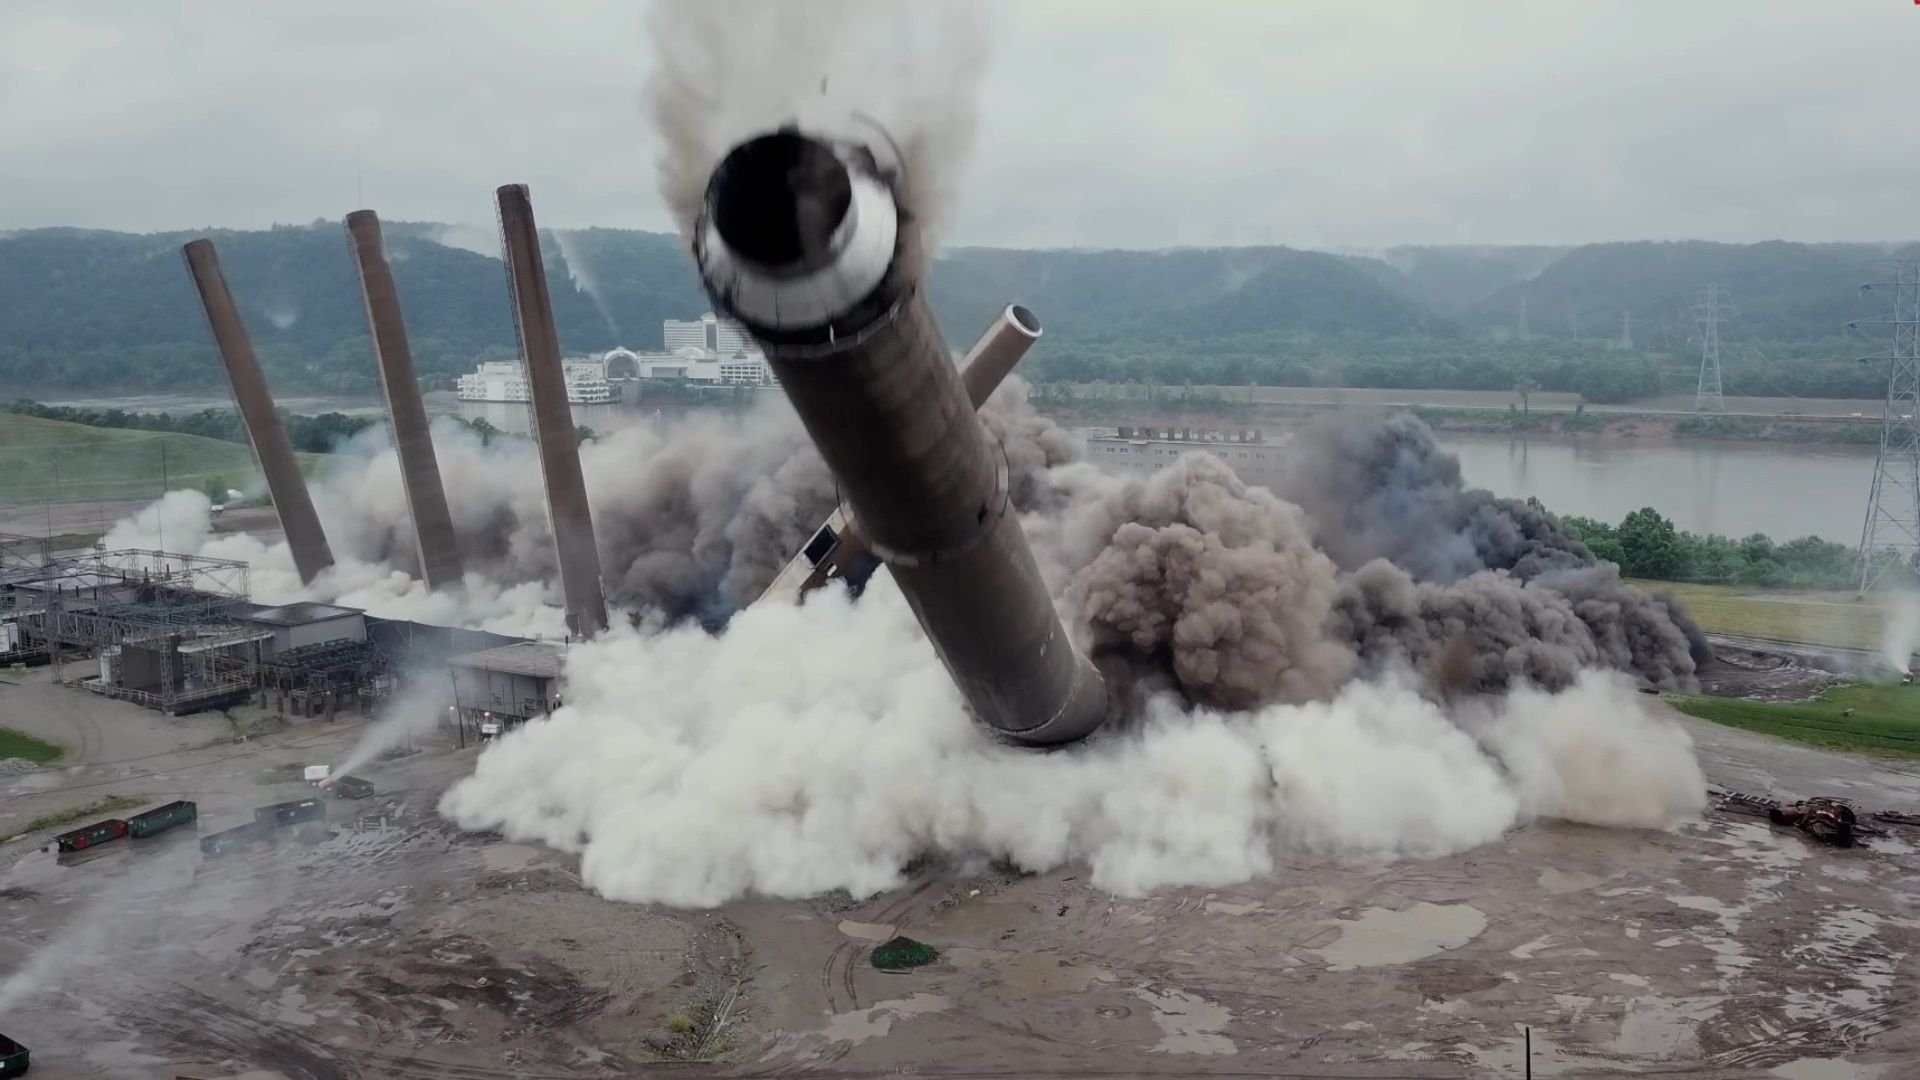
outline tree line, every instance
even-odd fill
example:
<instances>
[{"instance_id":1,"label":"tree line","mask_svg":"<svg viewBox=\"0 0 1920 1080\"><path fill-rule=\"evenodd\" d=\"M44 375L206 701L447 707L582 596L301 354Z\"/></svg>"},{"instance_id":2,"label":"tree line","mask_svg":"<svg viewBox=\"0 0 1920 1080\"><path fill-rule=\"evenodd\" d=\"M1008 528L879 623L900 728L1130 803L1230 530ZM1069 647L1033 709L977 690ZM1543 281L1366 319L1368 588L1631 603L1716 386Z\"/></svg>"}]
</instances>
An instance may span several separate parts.
<instances>
[{"instance_id":1,"label":"tree line","mask_svg":"<svg viewBox=\"0 0 1920 1080\"><path fill-rule=\"evenodd\" d=\"M249 442L245 427L236 409L207 409L181 414L132 412L120 409L96 409L46 405L23 399L1 406L6 412L97 427L164 432L198 436L245 445ZM281 408L279 414L296 451L330 453L341 442L382 421L375 417L330 412L316 415L293 414Z\"/></svg>"},{"instance_id":2,"label":"tree line","mask_svg":"<svg viewBox=\"0 0 1920 1080\"><path fill-rule=\"evenodd\" d=\"M1598 558L1617 564L1624 576L1667 581L1823 590L1841 590L1855 587L1859 581L1855 550L1845 545L1810 536L1779 543L1759 532L1740 539L1682 531L1651 507L1630 512L1617 526L1577 514L1559 519L1575 531ZM1529 498L1529 503L1539 508L1539 501Z\"/></svg>"}]
</instances>

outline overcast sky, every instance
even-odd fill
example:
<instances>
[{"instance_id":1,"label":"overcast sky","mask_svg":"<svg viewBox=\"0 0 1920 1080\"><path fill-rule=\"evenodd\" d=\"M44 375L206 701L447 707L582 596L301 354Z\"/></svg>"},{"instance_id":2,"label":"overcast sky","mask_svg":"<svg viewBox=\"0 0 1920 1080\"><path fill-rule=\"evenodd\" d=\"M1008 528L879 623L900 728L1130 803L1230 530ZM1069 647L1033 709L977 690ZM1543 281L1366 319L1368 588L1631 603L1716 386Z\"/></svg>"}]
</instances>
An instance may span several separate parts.
<instances>
[{"instance_id":1,"label":"overcast sky","mask_svg":"<svg viewBox=\"0 0 1920 1080\"><path fill-rule=\"evenodd\" d=\"M1650 238L1878 240L1920 238L1920 108L1911 89L1920 48L1920 7L1909 0L1343 0L1293 4L1277 0L1022 0L995 8L977 138L951 239L963 243L1036 247L1282 244L1362 248L1407 243L1555 243ZM492 224L491 190L503 182L530 182L543 225L669 227L652 179L656 145L642 100L650 53L639 2L494 3L477 0L331 0L320 2L93 0L79 4L0 0L0 228L75 225L141 230L312 221L368 204L388 218Z\"/></svg>"}]
</instances>

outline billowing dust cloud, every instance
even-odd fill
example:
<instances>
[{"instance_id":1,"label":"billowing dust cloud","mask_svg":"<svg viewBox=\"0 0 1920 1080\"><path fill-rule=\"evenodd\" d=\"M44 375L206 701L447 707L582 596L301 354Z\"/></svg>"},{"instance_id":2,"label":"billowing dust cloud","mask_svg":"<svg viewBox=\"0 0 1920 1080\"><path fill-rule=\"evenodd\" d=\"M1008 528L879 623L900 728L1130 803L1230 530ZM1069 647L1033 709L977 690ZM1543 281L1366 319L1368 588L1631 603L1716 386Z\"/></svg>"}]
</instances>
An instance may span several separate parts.
<instances>
[{"instance_id":1,"label":"billowing dust cloud","mask_svg":"<svg viewBox=\"0 0 1920 1080\"><path fill-rule=\"evenodd\" d=\"M418 578L413 531L397 458L383 428L371 429L332 457L311 488L336 564L310 586L302 586L284 543L269 545L245 534L215 532L208 499L196 492L178 491L116 525L106 540L109 547L159 548L249 561L255 598L264 602L316 599L364 608L376 615L531 636L564 635L555 556L537 453L530 439L498 436L487 444L458 424L442 420L432 430L467 577L463 589L431 593ZM713 627L756 598L838 502L834 480L785 401L769 400L739 415L702 411L672 421L620 428L582 444L581 455L609 601L631 617L654 625L692 618ZM1030 408L1024 383L1011 377L981 411L983 422L1004 440L1016 507L1027 512L1055 496L1044 473L1077 454L1073 438Z\"/></svg>"},{"instance_id":2,"label":"billowing dust cloud","mask_svg":"<svg viewBox=\"0 0 1920 1080\"><path fill-rule=\"evenodd\" d=\"M1541 816L1633 827L1663 827L1700 809L1705 789L1683 731L1643 718L1629 685L1590 671L1559 695L1523 690L1458 720L1414 688L1390 681L1349 683L1326 700L1223 714L1156 697L1134 729L1065 753L1041 754L1000 744L975 726L898 592L882 575L856 606L829 592L802 606L754 607L716 637L685 627L646 640L629 630L571 651L567 707L494 745L440 806L456 822L580 852L587 884L611 898L705 907L751 893L801 897L841 887L861 896L898 884L909 861L929 853L1007 857L1032 870L1084 859L1098 888L1133 894L1172 884L1223 885L1269 871L1276 846L1334 853L1435 855L1485 843L1521 821Z\"/></svg>"}]
</instances>

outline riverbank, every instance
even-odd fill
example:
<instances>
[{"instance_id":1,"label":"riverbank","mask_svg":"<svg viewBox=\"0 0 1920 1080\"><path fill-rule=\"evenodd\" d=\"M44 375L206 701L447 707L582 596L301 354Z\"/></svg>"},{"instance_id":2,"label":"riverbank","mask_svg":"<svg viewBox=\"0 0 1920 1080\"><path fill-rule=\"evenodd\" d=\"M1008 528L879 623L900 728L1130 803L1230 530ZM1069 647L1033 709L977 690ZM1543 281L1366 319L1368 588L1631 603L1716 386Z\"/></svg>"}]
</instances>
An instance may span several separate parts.
<instances>
[{"instance_id":1,"label":"riverbank","mask_svg":"<svg viewBox=\"0 0 1920 1080\"><path fill-rule=\"evenodd\" d=\"M1569 436L1672 441L1708 440L1834 446L1877 446L1881 435L1880 403L1833 399L1728 399L1728 414L1695 414L1669 398L1619 405L1589 405L1568 394L1531 394L1525 405L1512 393L1452 391L1396 391L1263 387L1103 387L1068 384L1036 384L1032 400L1043 413L1068 425L1130 424L1207 427L1256 426L1286 429L1323 413L1353 410L1412 412L1438 432L1487 434Z\"/></svg>"}]
</instances>

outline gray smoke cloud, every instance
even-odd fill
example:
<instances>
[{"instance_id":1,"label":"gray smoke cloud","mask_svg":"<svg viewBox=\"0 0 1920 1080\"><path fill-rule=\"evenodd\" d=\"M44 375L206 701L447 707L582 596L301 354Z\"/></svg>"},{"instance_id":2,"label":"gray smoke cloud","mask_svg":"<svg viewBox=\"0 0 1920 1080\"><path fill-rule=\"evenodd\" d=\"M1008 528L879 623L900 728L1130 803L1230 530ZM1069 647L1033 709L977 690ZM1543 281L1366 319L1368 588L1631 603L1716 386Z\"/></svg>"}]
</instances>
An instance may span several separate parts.
<instances>
[{"instance_id":1,"label":"gray smoke cloud","mask_svg":"<svg viewBox=\"0 0 1920 1080\"><path fill-rule=\"evenodd\" d=\"M1306 499L1301 505L1241 482L1214 456L1197 452L1150 476L1116 479L1053 469L1044 502L1065 504L1060 522L1032 521L1036 545L1054 570L1095 659L1127 686L1176 688L1187 701L1214 708L1243 709L1323 698L1347 680L1413 672L1443 691L1504 692L1521 685L1564 690L1587 668L1618 669L1661 688L1686 688L1709 654L1704 636L1673 599L1626 585L1549 513L1463 484L1456 459L1439 448L1416 417L1318 427L1302 440L1284 489Z\"/></svg>"},{"instance_id":2,"label":"gray smoke cloud","mask_svg":"<svg viewBox=\"0 0 1920 1080\"><path fill-rule=\"evenodd\" d=\"M1575 534L1551 515L1523 502L1465 486L1457 458L1438 447L1430 429L1414 415L1400 414L1368 422L1348 415L1319 418L1288 443L1288 470L1276 493L1303 508L1315 525L1314 540L1344 569L1353 570L1375 558L1385 558L1420 581L1451 581L1488 569L1504 570L1523 581L1550 570L1592 566L1596 559Z\"/></svg>"}]
</instances>

